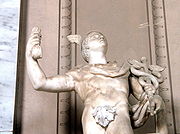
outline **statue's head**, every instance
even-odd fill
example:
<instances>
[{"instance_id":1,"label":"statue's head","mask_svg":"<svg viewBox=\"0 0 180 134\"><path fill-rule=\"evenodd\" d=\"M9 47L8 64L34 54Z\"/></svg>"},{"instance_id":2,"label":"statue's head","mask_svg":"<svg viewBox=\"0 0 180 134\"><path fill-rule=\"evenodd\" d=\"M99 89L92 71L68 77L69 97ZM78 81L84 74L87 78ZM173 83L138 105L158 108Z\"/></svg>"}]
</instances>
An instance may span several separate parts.
<instances>
[{"instance_id":1,"label":"statue's head","mask_svg":"<svg viewBox=\"0 0 180 134\"><path fill-rule=\"evenodd\" d=\"M96 53L102 53L105 57L107 50L108 44L106 39L104 35L102 33L94 31L93 31L89 33L88 33L84 40L82 41L81 48L82 58L83 56L84 60L88 62L89 60L90 54L91 52Z\"/></svg>"},{"instance_id":2,"label":"statue's head","mask_svg":"<svg viewBox=\"0 0 180 134\"><path fill-rule=\"evenodd\" d=\"M75 43L81 45L81 50L82 56L86 62L89 62L90 55L94 57L98 55L96 54L100 55L105 56L107 51L107 47L108 45L107 41L105 37L102 33L95 31L91 31L93 32L89 32L84 39L79 35L71 35L67 36L68 40L72 43Z\"/></svg>"}]
</instances>

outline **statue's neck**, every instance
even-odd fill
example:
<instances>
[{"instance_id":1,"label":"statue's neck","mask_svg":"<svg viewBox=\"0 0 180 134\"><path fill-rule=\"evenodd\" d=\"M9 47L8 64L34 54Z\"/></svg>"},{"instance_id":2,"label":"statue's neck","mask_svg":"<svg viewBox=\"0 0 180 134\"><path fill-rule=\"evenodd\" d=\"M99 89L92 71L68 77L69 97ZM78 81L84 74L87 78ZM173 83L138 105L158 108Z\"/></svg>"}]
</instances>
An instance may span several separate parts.
<instances>
[{"instance_id":1,"label":"statue's neck","mask_svg":"<svg viewBox=\"0 0 180 134\"><path fill-rule=\"evenodd\" d=\"M90 52L89 57L89 64L107 64L106 58L104 54L101 52Z\"/></svg>"}]
</instances>

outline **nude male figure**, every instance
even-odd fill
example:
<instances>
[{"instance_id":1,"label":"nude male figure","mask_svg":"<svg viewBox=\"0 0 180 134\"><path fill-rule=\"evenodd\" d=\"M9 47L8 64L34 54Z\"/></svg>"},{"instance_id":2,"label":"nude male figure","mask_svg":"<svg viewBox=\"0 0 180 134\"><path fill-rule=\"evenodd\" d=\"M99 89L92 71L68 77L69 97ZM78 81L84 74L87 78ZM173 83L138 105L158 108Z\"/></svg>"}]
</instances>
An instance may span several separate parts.
<instances>
[{"instance_id":1,"label":"nude male figure","mask_svg":"<svg viewBox=\"0 0 180 134\"><path fill-rule=\"evenodd\" d=\"M135 78L130 78L131 86L132 91L129 90L129 67L126 63L122 67L118 67L116 63L107 63L106 57L107 47L107 42L105 36L98 32L93 32L89 33L82 43L82 55L84 59L89 63L81 68L76 68L71 70L64 75L58 75L53 77L47 78L40 67L38 63L38 59L42 57L40 45L41 41L40 28L34 28L27 44L26 55L27 68L29 76L34 88L38 91L53 92L57 93L58 92L70 91L75 90L83 101L85 106L82 117L83 133L86 134L133 134L129 112L128 97L131 92L138 100L144 91L141 86ZM157 99L152 99L153 105L153 109L150 111L157 112L161 107L155 107L160 101L158 103ZM141 120L147 119L145 114ZM72 42L73 39L68 39Z\"/></svg>"}]
</instances>

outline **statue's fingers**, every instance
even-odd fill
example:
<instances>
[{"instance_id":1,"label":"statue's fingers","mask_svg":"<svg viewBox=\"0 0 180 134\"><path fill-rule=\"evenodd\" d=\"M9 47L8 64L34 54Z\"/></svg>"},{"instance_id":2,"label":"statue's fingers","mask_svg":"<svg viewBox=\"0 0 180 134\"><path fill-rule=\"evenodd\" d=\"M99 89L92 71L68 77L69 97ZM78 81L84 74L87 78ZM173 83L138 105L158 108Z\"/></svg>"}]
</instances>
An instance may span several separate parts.
<instances>
[{"instance_id":1,"label":"statue's fingers","mask_svg":"<svg viewBox=\"0 0 180 134\"><path fill-rule=\"evenodd\" d=\"M41 29L38 27L34 27L32 30L32 34L37 34L41 33Z\"/></svg>"},{"instance_id":2,"label":"statue's fingers","mask_svg":"<svg viewBox=\"0 0 180 134\"><path fill-rule=\"evenodd\" d=\"M36 40L31 42L32 46L39 45L40 45L40 41Z\"/></svg>"},{"instance_id":3,"label":"statue's fingers","mask_svg":"<svg viewBox=\"0 0 180 134\"><path fill-rule=\"evenodd\" d=\"M41 39L41 37L42 37L40 33L32 33L30 38L31 40L36 39L36 38Z\"/></svg>"},{"instance_id":4,"label":"statue's fingers","mask_svg":"<svg viewBox=\"0 0 180 134\"><path fill-rule=\"evenodd\" d=\"M42 41L38 38L35 38L31 40L31 42L38 41Z\"/></svg>"},{"instance_id":5,"label":"statue's fingers","mask_svg":"<svg viewBox=\"0 0 180 134\"><path fill-rule=\"evenodd\" d=\"M37 38L41 39L41 32L40 28L36 27L35 26L32 30L30 38L30 40L34 40L32 39Z\"/></svg>"},{"instance_id":6,"label":"statue's fingers","mask_svg":"<svg viewBox=\"0 0 180 134\"><path fill-rule=\"evenodd\" d=\"M35 35L31 37L28 42L28 48L31 49L33 49L31 48L35 45L40 45L41 43L41 39L36 35Z\"/></svg>"},{"instance_id":7,"label":"statue's fingers","mask_svg":"<svg viewBox=\"0 0 180 134\"><path fill-rule=\"evenodd\" d=\"M33 42L38 42L39 46L40 45L41 39L36 36L33 36L29 38L27 45L27 46L30 50L35 44L38 44Z\"/></svg>"},{"instance_id":8,"label":"statue's fingers","mask_svg":"<svg viewBox=\"0 0 180 134\"><path fill-rule=\"evenodd\" d=\"M153 101L151 102L150 103L150 115L153 116L154 114L155 106L155 102Z\"/></svg>"}]
</instances>

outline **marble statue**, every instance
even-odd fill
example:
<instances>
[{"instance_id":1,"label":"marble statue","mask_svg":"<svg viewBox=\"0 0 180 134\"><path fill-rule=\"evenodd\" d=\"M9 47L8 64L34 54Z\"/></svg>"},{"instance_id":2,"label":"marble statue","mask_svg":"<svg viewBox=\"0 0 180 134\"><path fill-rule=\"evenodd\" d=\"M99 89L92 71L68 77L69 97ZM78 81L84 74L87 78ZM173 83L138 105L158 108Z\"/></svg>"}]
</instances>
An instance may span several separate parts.
<instances>
[{"instance_id":1,"label":"marble statue","mask_svg":"<svg viewBox=\"0 0 180 134\"><path fill-rule=\"evenodd\" d=\"M38 59L42 58L42 53L40 45L41 43L41 32L39 28L35 27L32 32L27 44L26 53L27 70L33 86L37 91L53 92L55 93L75 90L83 101L85 106L82 117L83 133L86 134L133 134L133 129L142 126L150 116L157 114L157 125L159 134L167 134L167 125L164 117L165 107L162 98L158 94L159 83L163 82L163 78L160 72L165 69L156 65L148 65L145 57L142 57L140 61L130 60L119 67L116 62L107 62L106 57L107 47L108 43L105 37L102 33L94 31L89 33L83 40L80 35L71 35L67 37L70 42L81 45L82 56L88 64L82 67L77 67L69 71L65 74L47 78L38 63ZM131 106L129 103L128 98L131 93L137 100L137 104Z\"/></svg>"}]
</instances>

